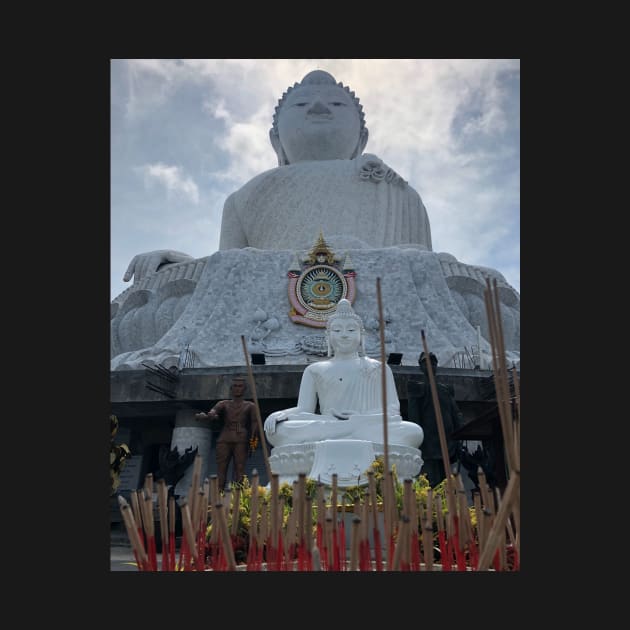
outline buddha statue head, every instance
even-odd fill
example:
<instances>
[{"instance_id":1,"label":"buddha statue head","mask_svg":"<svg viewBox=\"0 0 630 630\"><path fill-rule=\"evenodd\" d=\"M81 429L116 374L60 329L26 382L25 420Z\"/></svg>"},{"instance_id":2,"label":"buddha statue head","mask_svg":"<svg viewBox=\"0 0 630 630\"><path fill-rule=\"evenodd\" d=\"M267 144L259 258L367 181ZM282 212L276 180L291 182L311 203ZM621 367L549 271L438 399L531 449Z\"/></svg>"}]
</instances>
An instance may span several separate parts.
<instances>
[{"instance_id":1,"label":"buddha statue head","mask_svg":"<svg viewBox=\"0 0 630 630\"><path fill-rule=\"evenodd\" d=\"M307 74L300 83L296 83L285 92L280 99L274 113L272 127L269 133L272 145L278 157L279 166L314 160L352 159L362 154L367 142L368 136L363 109L354 93L331 75L323 70L316 70Z\"/></svg>"},{"instance_id":2,"label":"buddha statue head","mask_svg":"<svg viewBox=\"0 0 630 630\"><path fill-rule=\"evenodd\" d=\"M364 345L364 336L365 330L361 317L355 313L350 302L346 299L341 299L338 303L335 312L329 316L326 325L326 334L328 349L328 356L338 353L347 354L360 351L361 356L365 354Z\"/></svg>"}]
</instances>

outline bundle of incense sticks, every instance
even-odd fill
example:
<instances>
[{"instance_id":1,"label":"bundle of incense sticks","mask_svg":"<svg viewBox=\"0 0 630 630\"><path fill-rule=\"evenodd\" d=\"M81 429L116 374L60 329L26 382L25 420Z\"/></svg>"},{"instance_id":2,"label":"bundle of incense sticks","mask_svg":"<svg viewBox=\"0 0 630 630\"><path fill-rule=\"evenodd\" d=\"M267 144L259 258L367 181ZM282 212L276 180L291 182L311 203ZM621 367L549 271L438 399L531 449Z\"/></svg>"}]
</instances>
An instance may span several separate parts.
<instances>
[{"instance_id":1,"label":"bundle of incense sticks","mask_svg":"<svg viewBox=\"0 0 630 630\"><path fill-rule=\"evenodd\" d=\"M499 568L505 568L505 547L504 543L506 531L511 532L516 567L518 566L520 553L520 393L516 369L512 370L514 385L514 396L512 396L505 356L500 305L496 278L492 283L487 279L487 287L484 293L492 354L493 372L498 406L509 478L507 486L502 497L497 496L498 505L494 519L490 527L479 557L477 570L487 570L492 562L499 563Z\"/></svg>"},{"instance_id":2,"label":"bundle of incense sticks","mask_svg":"<svg viewBox=\"0 0 630 630\"><path fill-rule=\"evenodd\" d=\"M473 507L468 506L460 475L453 475L451 502L446 494L437 496L430 489L424 497L414 494L412 479L404 479L402 486L402 506L389 511L378 503L373 476L368 474L368 490L355 499L350 511L346 512L344 496L339 511L338 494L327 505L323 484L317 484L315 497L305 495L305 479L294 481L290 506L276 490L260 501L257 475L251 487L247 559L240 568L249 571L434 571L468 571L483 570L484 553L491 554L489 566L494 570L518 570L518 529L513 519L507 519L510 485L502 496L498 489L490 490L481 469L479 473L480 493L473 494ZM175 534L175 501L172 496L166 502L163 482L157 484L162 547L162 563L158 563L154 545L155 531L147 487L142 489L140 502L137 493L132 493L131 506L121 495L118 501L139 571L237 571L235 552L236 532L244 529L240 516L240 505L247 496L244 488L237 488L211 503L211 481L205 480L201 487L178 502L183 533L177 550ZM346 514L353 516L349 537L346 542L344 518ZM383 486L383 493L393 492L393 485ZM382 531L393 532L392 538L381 537ZM449 517L452 524L452 535L447 534ZM454 514L448 514L448 504L454 505ZM395 525L391 523L393 513L397 521ZM379 515L383 521L379 527Z\"/></svg>"},{"instance_id":3,"label":"bundle of incense sticks","mask_svg":"<svg viewBox=\"0 0 630 630\"><path fill-rule=\"evenodd\" d=\"M403 480L401 511L396 505L393 473L383 478L383 504L379 507L373 471L367 471L368 489L354 500L352 525L348 549L344 530L345 498L342 492L342 509L339 513L339 493L335 483L330 490L330 503L326 504L324 484L317 483L315 497L307 496L305 475L294 482L291 505L286 504L279 492L277 475L273 475L268 499L260 500L259 475L253 474L251 486L247 561L242 568L248 571L367 571L486 570L491 565L494 570L518 570L518 521L514 518L513 499L517 475L513 475L504 493L489 488L482 470L478 470L480 493L473 493L473 507L469 508L460 475L453 475L451 485L444 484L446 494L436 497L430 488L424 498L415 495L411 478ZM168 498L163 480L157 482L157 492L162 548L161 571L232 571L237 569L234 550L235 534L244 527L240 519L240 507L247 490L238 486L220 498L215 476L198 486L199 475L195 471L190 492L179 503L183 531L179 551L179 562L176 567L175 497ZM159 566L155 550L155 529L152 505L152 477L148 474L141 492L131 492L131 506L123 497L119 497L120 508L139 571L157 571ZM382 506L383 528L389 535L382 540L378 519ZM374 535L370 548L369 531ZM387 559L383 565L383 550Z\"/></svg>"},{"instance_id":4,"label":"bundle of incense sticks","mask_svg":"<svg viewBox=\"0 0 630 630\"><path fill-rule=\"evenodd\" d=\"M384 499L388 496L393 509L382 508L384 530L393 534L385 547L386 563L382 563L383 542L378 521L379 511L373 474L368 473L368 490L354 500L350 544L347 550L344 527L345 497L342 497L343 510L339 513L338 492L330 491L330 503L326 505L324 484L317 484L315 498L305 495L305 477L293 483L292 506L287 506L277 490L277 479L272 478L270 500L259 501L258 475L253 476L250 512L249 548L243 569L249 571L364 571L368 570L417 571L484 570L491 565L494 570L518 570L518 522L507 517L515 480L503 494L488 487L483 470L478 470L480 493L473 493L473 507L469 509L460 475L454 475L451 484L452 497L435 495L429 488L425 498L414 495L412 479L404 479L400 514L393 499L393 480L383 486ZM243 527L240 517L240 506L245 490L237 487L221 499L210 502L216 482L214 477L179 502L183 533L179 550L179 562L176 568L175 503L173 496L166 502L166 488L162 480L157 484L162 550L161 571L228 571L237 569L234 551L235 533ZM120 508L139 571L158 571L155 549L155 530L150 496L152 479L148 477L140 493L131 492L131 506L123 497L119 497ZM394 526L391 522L392 514L398 520ZM453 505L453 513L449 514L447 505ZM369 541L370 529L373 534L372 547ZM205 536L210 524L211 535ZM447 533L450 521L452 534Z\"/></svg>"}]
</instances>

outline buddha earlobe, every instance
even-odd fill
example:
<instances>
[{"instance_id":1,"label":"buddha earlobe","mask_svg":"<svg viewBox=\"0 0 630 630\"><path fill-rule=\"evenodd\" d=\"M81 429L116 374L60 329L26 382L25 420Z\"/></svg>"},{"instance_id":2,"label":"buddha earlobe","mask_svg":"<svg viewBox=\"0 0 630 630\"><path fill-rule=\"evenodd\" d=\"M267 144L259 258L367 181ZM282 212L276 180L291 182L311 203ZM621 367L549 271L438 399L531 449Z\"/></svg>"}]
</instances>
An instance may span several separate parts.
<instances>
[{"instance_id":1,"label":"buddha earlobe","mask_svg":"<svg viewBox=\"0 0 630 630\"><path fill-rule=\"evenodd\" d=\"M363 128L360 132L359 140L356 148L350 159L358 158L363 152L367 144L369 134L367 128Z\"/></svg>"},{"instance_id":2,"label":"buddha earlobe","mask_svg":"<svg viewBox=\"0 0 630 630\"><path fill-rule=\"evenodd\" d=\"M269 132L270 141L278 159L278 166L288 165L289 163L279 138L279 134L272 128Z\"/></svg>"}]
</instances>

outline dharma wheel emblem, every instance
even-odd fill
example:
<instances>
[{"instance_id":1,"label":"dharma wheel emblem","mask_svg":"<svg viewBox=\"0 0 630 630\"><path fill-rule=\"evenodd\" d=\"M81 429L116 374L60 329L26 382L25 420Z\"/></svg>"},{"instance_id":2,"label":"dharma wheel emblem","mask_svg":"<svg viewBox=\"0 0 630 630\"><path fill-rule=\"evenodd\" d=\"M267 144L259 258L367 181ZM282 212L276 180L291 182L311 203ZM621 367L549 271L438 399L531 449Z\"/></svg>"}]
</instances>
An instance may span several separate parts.
<instances>
[{"instance_id":1,"label":"dharma wheel emblem","mask_svg":"<svg viewBox=\"0 0 630 630\"><path fill-rule=\"evenodd\" d=\"M341 269L339 265L340 258L328 247L320 231L319 238L300 264L296 257L288 273L289 281L288 292L292 308L288 314L294 323L315 327L325 327L328 316L336 310L337 303L344 298L352 303L355 296L355 274L349 256L346 256Z\"/></svg>"}]
</instances>

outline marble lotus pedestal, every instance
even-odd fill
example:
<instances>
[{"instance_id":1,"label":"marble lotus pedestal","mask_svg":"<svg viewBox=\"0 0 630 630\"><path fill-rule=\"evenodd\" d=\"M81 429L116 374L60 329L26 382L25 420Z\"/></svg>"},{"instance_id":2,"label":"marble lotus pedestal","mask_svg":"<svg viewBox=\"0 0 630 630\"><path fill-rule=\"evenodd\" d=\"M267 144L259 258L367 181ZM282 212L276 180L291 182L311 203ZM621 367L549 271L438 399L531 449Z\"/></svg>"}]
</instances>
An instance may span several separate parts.
<instances>
[{"instance_id":1,"label":"marble lotus pedestal","mask_svg":"<svg viewBox=\"0 0 630 630\"><path fill-rule=\"evenodd\" d=\"M288 444L272 448L269 461L272 472L279 475L279 484L290 483L298 479L299 474L304 473L309 478L317 480L328 486L332 485L332 475L337 474L337 486L341 488L368 484L367 472L375 459L384 456L384 444L365 440L351 439L337 439L298 444ZM402 445L388 445L389 464L394 466L399 479L412 478L418 475L423 463L420 449Z\"/></svg>"}]
</instances>

